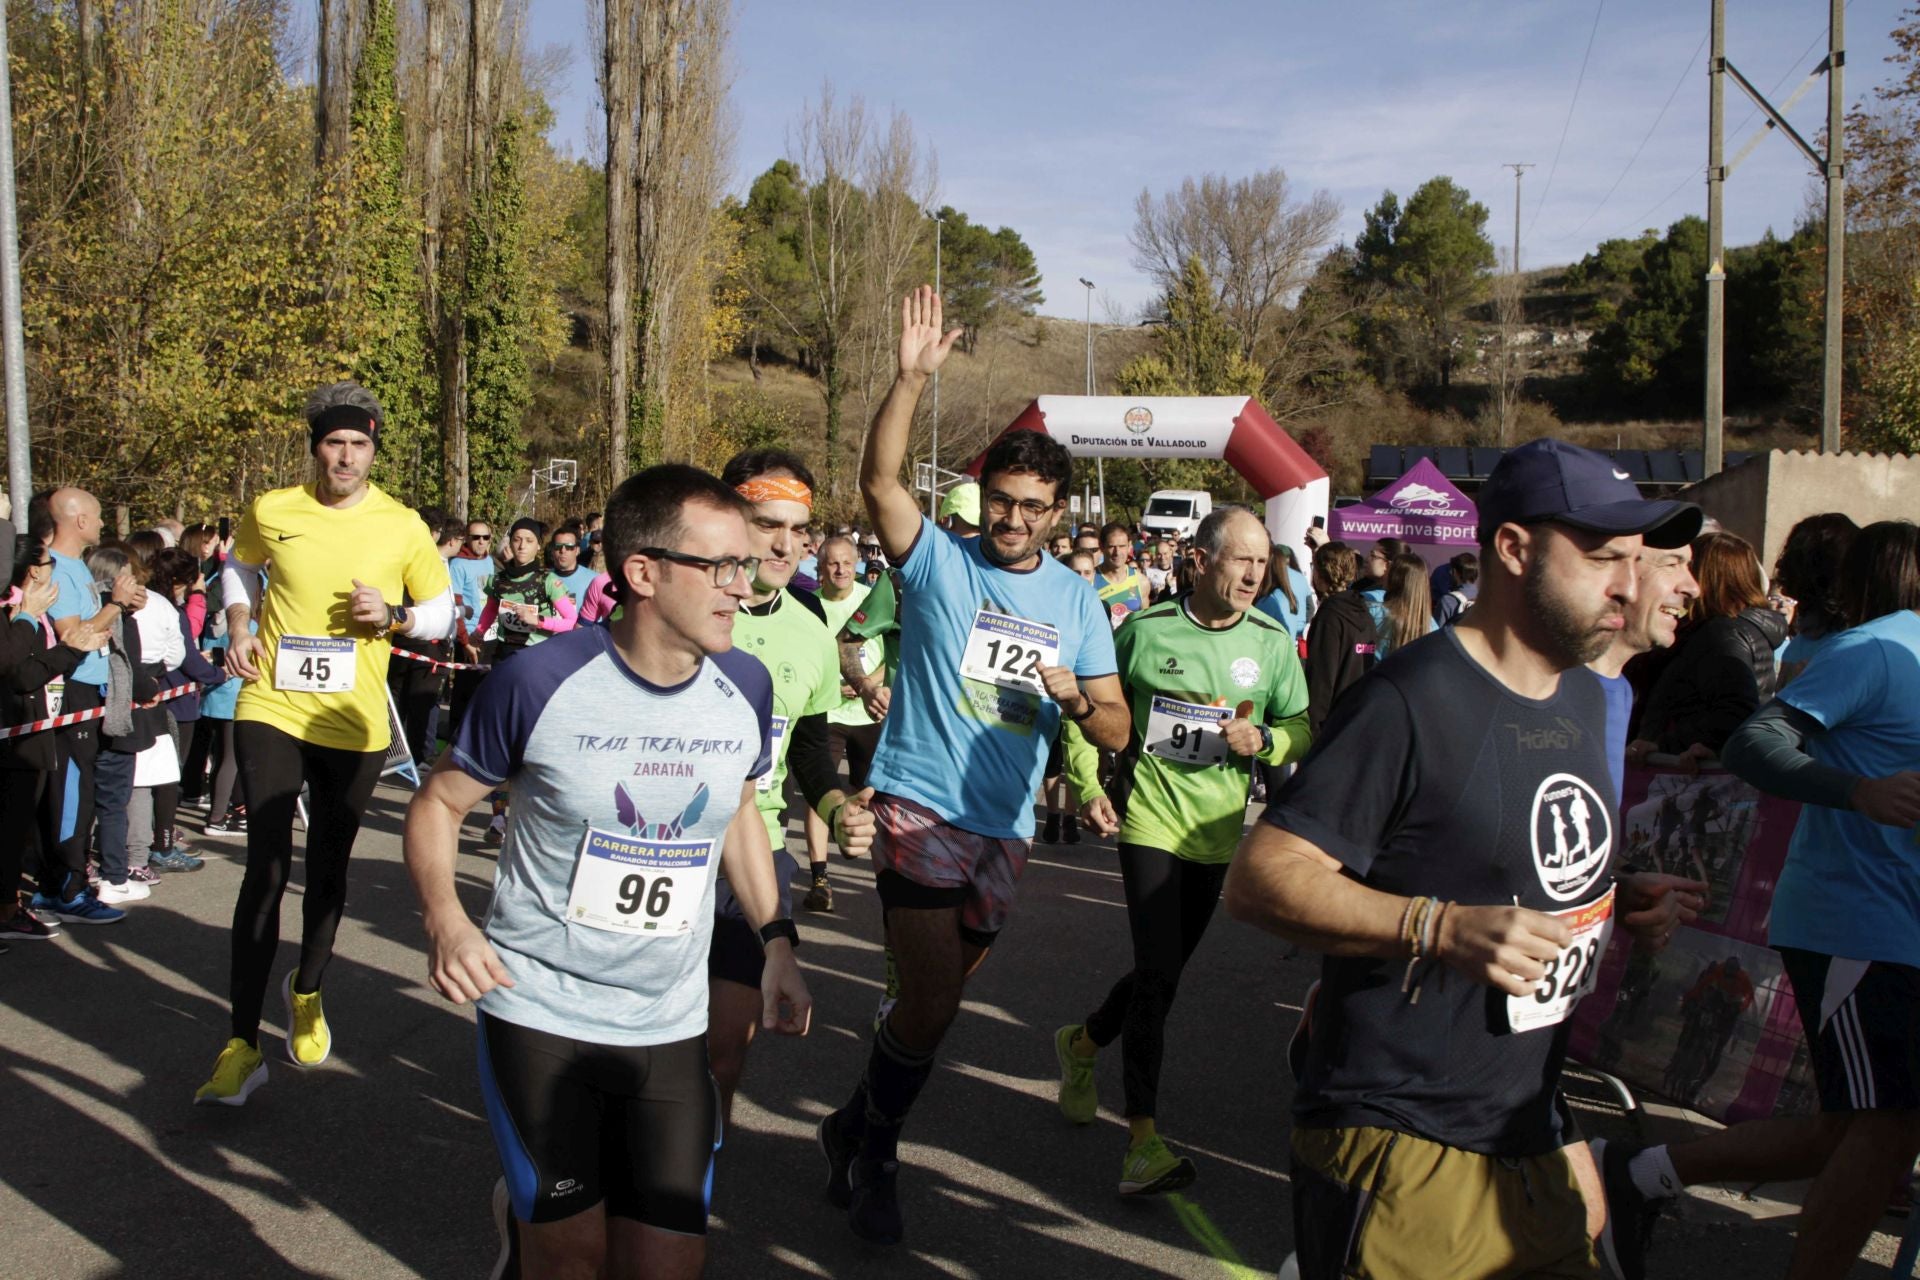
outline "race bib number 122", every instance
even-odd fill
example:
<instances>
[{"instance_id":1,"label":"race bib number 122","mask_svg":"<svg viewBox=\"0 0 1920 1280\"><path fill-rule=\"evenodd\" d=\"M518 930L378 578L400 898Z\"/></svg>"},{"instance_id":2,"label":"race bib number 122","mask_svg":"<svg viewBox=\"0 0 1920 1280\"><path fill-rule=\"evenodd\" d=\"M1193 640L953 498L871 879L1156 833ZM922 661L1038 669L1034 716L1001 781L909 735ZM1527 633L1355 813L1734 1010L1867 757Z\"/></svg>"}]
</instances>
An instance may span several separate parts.
<instances>
[{"instance_id":1,"label":"race bib number 122","mask_svg":"<svg viewBox=\"0 0 1920 1280\"><path fill-rule=\"evenodd\" d=\"M1060 634L1056 627L983 609L977 612L961 659L960 674L968 679L990 683L1003 688L1044 695L1045 691L1039 667L1059 665Z\"/></svg>"}]
</instances>

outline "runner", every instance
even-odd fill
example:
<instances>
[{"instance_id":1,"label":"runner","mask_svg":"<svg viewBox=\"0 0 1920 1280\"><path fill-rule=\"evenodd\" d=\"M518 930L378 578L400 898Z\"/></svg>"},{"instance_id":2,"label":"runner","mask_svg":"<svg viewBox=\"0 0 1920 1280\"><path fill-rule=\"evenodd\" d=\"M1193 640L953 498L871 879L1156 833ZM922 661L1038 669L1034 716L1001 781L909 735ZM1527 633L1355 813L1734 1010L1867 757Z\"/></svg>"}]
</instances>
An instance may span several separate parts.
<instances>
[{"instance_id":1,"label":"runner","mask_svg":"<svg viewBox=\"0 0 1920 1280\"><path fill-rule=\"evenodd\" d=\"M1132 564L1133 552L1131 537L1125 525L1111 522L1100 531L1100 541L1105 555L1099 569L1098 596L1116 630L1128 617L1146 608L1153 593L1151 582Z\"/></svg>"},{"instance_id":2,"label":"runner","mask_svg":"<svg viewBox=\"0 0 1920 1280\"><path fill-rule=\"evenodd\" d=\"M1266 582L1269 543L1262 523L1243 507L1220 506L1196 530L1201 575L1192 595L1149 607L1118 631L1115 641L1121 681L1132 704L1133 743L1120 759L1125 820L1117 821L1115 803L1100 788L1094 751L1069 728L1066 734L1070 764L1087 823L1103 834L1117 834L1133 945L1133 966L1085 1022L1060 1028L1053 1038L1061 1077L1058 1099L1063 1115L1076 1124L1091 1123L1098 1108L1093 1055L1121 1036L1129 1138L1119 1188L1121 1195L1155 1194L1185 1187L1196 1177L1192 1160L1171 1153L1155 1130L1164 1027L1184 966L1205 934L1243 827L1253 759L1277 766L1299 758L1308 746L1306 690L1297 652L1286 629L1251 608Z\"/></svg>"},{"instance_id":3,"label":"runner","mask_svg":"<svg viewBox=\"0 0 1920 1280\"><path fill-rule=\"evenodd\" d=\"M283 980L288 1058L303 1069L327 1061L333 1042L319 992L344 907L351 849L391 741L386 679L393 633L434 640L452 631L453 603L448 574L430 533L416 514L367 481L384 415L377 398L354 382L322 386L307 400L306 415L318 476L312 484L273 490L254 500L240 523L223 575L230 642L225 661L228 672L247 681L236 708L235 743L248 810L247 865L232 919L231 1036L194 1102L240 1106L268 1076L257 1042L262 1008L279 939L280 907L292 865L292 825L303 784L308 788L302 944L297 968ZM405 592L419 603L409 608L395 605ZM262 605L262 571L272 573Z\"/></svg>"},{"instance_id":4,"label":"runner","mask_svg":"<svg viewBox=\"0 0 1920 1280\"><path fill-rule=\"evenodd\" d=\"M872 817L862 796L853 801L838 786L827 743L826 712L839 702L839 660L836 646L813 598L787 590L798 560L799 534L811 521L813 475L799 457L782 449L754 449L735 456L724 468L720 479L753 506L748 522L748 546L757 563L750 591L734 620L735 650L762 663L772 682L771 768L756 784L754 798L772 853L781 916L791 915L790 877L793 867L785 838L785 781L790 761L808 808L827 822L843 849L861 855L871 842ZM717 892L709 967L711 1014L707 1045L725 1116L729 1113L760 1015L761 947L724 875ZM824 868L814 887L824 887Z\"/></svg>"},{"instance_id":5,"label":"runner","mask_svg":"<svg viewBox=\"0 0 1920 1280\"><path fill-rule=\"evenodd\" d=\"M510 1202L522 1274L696 1276L702 1267L713 1163L723 1132L704 1042L708 1021L703 972L714 920L715 871L723 871L766 951L760 1014L768 1030L804 1035L811 1002L793 957L794 925L778 912L772 860L753 785L771 771L772 690L764 667L731 648L735 612L752 587L745 505L729 487L692 467L655 466L625 481L608 502L605 558L624 590L626 609L610 626L584 628L529 651L488 678L446 755L408 810L405 859L423 906L433 987L453 1003L475 1002L480 1083ZM455 888L458 832L466 813L509 778L517 797L483 930L470 921Z\"/></svg>"},{"instance_id":6,"label":"runner","mask_svg":"<svg viewBox=\"0 0 1920 1280\"><path fill-rule=\"evenodd\" d=\"M1585 664L1609 645L1636 593L1635 560L1643 543L1681 542L1699 523L1695 507L1644 500L1604 455L1545 439L1506 453L1479 496L1482 585L1474 610L1456 626L1418 640L1347 693L1300 771L1280 791L1229 870L1224 896L1232 915L1326 953L1294 1102L1293 1207L1300 1276L1429 1277L1442 1256L1449 1277L1599 1274L1556 1087L1574 1004L1588 991L1613 921L1614 822L1602 692Z\"/></svg>"},{"instance_id":7,"label":"runner","mask_svg":"<svg viewBox=\"0 0 1920 1280\"><path fill-rule=\"evenodd\" d=\"M930 376L946 358L961 330L941 335L941 301L924 285L903 302L898 375L876 415L862 461L861 488L885 553L899 568L904 610L898 697L885 719L871 781L876 789L874 859L887 933L897 958L900 997L877 1030L866 1070L847 1105L821 1122L818 1136L829 1163L828 1198L847 1207L851 1229L872 1242L897 1243L904 1233L896 1190L899 1134L958 1006L966 977L983 959L1008 916L1033 833L1032 801L1051 737L1062 715L1074 719L1093 742L1115 750L1126 743L1129 716L1114 668L1111 635L1092 595L1041 549L1062 508L1072 460L1063 447L1041 432L1013 432L990 447L981 466L985 536L964 541L934 527L899 480L913 412Z\"/></svg>"},{"instance_id":8,"label":"runner","mask_svg":"<svg viewBox=\"0 0 1920 1280\"><path fill-rule=\"evenodd\" d=\"M849 679L844 656L841 657L840 700L827 714L829 758L836 770L843 760L847 765L848 780L854 791L864 788L880 728ZM838 640L873 588L857 580L855 543L844 535L831 535L819 545L818 558L822 585L818 596L830 633ZM804 816L812 886L803 903L810 910L832 910L831 890L826 877L826 848L829 832L819 817L809 809ZM851 675L863 680L883 669L885 644L876 640L857 643Z\"/></svg>"}]
</instances>

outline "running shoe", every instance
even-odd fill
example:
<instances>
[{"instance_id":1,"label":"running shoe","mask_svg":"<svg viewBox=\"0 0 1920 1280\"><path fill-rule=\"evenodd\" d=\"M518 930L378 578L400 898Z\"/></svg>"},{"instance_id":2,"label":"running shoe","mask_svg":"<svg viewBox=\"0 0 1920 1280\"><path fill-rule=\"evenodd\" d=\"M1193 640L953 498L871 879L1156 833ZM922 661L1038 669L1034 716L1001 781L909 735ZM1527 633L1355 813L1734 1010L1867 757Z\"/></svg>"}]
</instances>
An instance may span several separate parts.
<instances>
[{"instance_id":1,"label":"running shoe","mask_svg":"<svg viewBox=\"0 0 1920 1280\"><path fill-rule=\"evenodd\" d=\"M504 840L504 820L497 815L489 824L482 838L483 847L490 848L501 848Z\"/></svg>"},{"instance_id":2,"label":"running shoe","mask_svg":"<svg viewBox=\"0 0 1920 1280\"><path fill-rule=\"evenodd\" d=\"M1095 1059L1075 1053L1071 1047L1072 1041L1082 1029L1081 1023L1059 1028L1055 1036L1056 1055L1060 1071L1058 1102L1062 1114L1072 1123L1082 1125L1090 1123L1096 1118L1098 1107L1097 1087L1094 1076Z\"/></svg>"},{"instance_id":3,"label":"running shoe","mask_svg":"<svg viewBox=\"0 0 1920 1280\"><path fill-rule=\"evenodd\" d=\"M37 893L29 901L28 908L37 915L49 915L62 924L102 925L114 923L125 919L125 911L102 902L92 893L81 893L71 900L62 902Z\"/></svg>"},{"instance_id":4,"label":"running shoe","mask_svg":"<svg viewBox=\"0 0 1920 1280\"><path fill-rule=\"evenodd\" d=\"M1156 1134L1129 1148L1124 1159L1119 1193L1124 1196L1154 1195L1179 1190L1191 1184L1198 1174L1191 1159L1173 1154Z\"/></svg>"},{"instance_id":5,"label":"running shoe","mask_svg":"<svg viewBox=\"0 0 1920 1280\"><path fill-rule=\"evenodd\" d=\"M110 905L147 899L151 896L151 890L148 885L130 877L126 882L119 884L104 881L97 886L97 895L99 900Z\"/></svg>"},{"instance_id":6,"label":"running shoe","mask_svg":"<svg viewBox=\"0 0 1920 1280\"><path fill-rule=\"evenodd\" d=\"M0 940L11 941L49 941L59 936L57 929L41 921L27 907L21 906L10 919L0 920Z\"/></svg>"},{"instance_id":7,"label":"running shoe","mask_svg":"<svg viewBox=\"0 0 1920 1280\"><path fill-rule=\"evenodd\" d=\"M148 865L130 867L128 874L128 882L136 882L150 886L160 883L160 875Z\"/></svg>"},{"instance_id":8,"label":"running shoe","mask_svg":"<svg viewBox=\"0 0 1920 1280\"><path fill-rule=\"evenodd\" d=\"M516 1221L512 1213L510 1197L504 1177L497 1179L492 1192L492 1213L500 1241L500 1249L488 1280L520 1280L519 1246Z\"/></svg>"},{"instance_id":9,"label":"running shoe","mask_svg":"<svg viewBox=\"0 0 1920 1280\"><path fill-rule=\"evenodd\" d=\"M222 836L245 835L247 827L244 811L230 808L226 815L221 819L207 823L202 830L205 835L218 837Z\"/></svg>"},{"instance_id":10,"label":"running shoe","mask_svg":"<svg viewBox=\"0 0 1920 1280\"><path fill-rule=\"evenodd\" d=\"M194 1096L194 1104L244 1105L251 1093L267 1081L268 1071L262 1054L244 1040L236 1037L229 1040L217 1060L212 1078L197 1090Z\"/></svg>"},{"instance_id":11,"label":"running shoe","mask_svg":"<svg viewBox=\"0 0 1920 1280\"><path fill-rule=\"evenodd\" d=\"M321 993L301 994L293 989L295 973L290 970L283 981L282 993L287 1013L287 1027L286 1048L289 1059L297 1066L308 1068L320 1065L329 1058L331 1050L331 1035L322 1007Z\"/></svg>"},{"instance_id":12,"label":"running shoe","mask_svg":"<svg viewBox=\"0 0 1920 1280\"><path fill-rule=\"evenodd\" d=\"M803 898L802 905L806 910L823 913L832 913L833 903L831 886L826 877L820 876L813 880L811 889Z\"/></svg>"},{"instance_id":13,"label":"running shoe","mask_svg":"<svg viewBox=\"0 0 1920 1280\"><path fill-rule=\"evenodd\" d=\"M1041 837L1041 843L1050 844L1056 844L1060 841L1061 827L1061 816L1057 813L1049 813L1044 821Z\"/></svg>"},{"instance_id":14,"label":"running shoe","mask_svg":"<svg viewBox=\"0 0 1920 1280\"><path fill-rule=\"evenodd\" d=\"M150 865L155 866L169 873L179 873L196 871L204 867L204 860L176 846L165 850L155 851L150 854Z\"/></svg>"},{"instance_id":15,"label":"running shoe","mask_svg":"<svg viewBox=\"0 0 1920 1280\"><path fill-rule=\"evenodd\" d=\"M1070 845L1074 845L1080 843L1080 833L1078 820L1076 816L1069 814L1063 816L1061 842Z\"/></svg>"},{"instance_id":16,"label":"running shoe","mask_svg":"<svg viewBox=\"0 0 1920 1280\"><path fill-rule=\"evenodd\" d=\"M840 1120L841 1113L836 1111L823 1118L817 1130L818 1144L829 1165L826 1196L832 1206L844 1210L851 1204L850 1167L858 1152L858 1142L845 1132Z\"/></svg>"},{"instance_id":17,"label":"running shoe","mask_svg":"<svg viewBox=\"0 0 1920 1280\"><path fill-rule=\"evenodd\" d=\"M1644 1280L1645 1258L1656 1221L1664 1206L1661 1200L1645 1196L1635 1184L1629 1168L1631 1160L1644 1148L1596 1138L1589 1144L1596 1164L1600 1168L1606 1204L1606 1220L1599 1241L1605 1259L1620 1280Z\"/></svg>"},{"instance_id":18,"label":"running shoe","mask_svg":"<svg viewBox=\"0 0 1920 1280\"><path fill-rule=\"evenodd\" d=\"M855 1234L869 1242L888 1245L898 1244L903 1238L904 1226L897 1193L898 1160L879 1161L858 1157L853 1160L849 1170L850 1200L848 1208L849 1225Z\"/></svg>"}]
</instances>

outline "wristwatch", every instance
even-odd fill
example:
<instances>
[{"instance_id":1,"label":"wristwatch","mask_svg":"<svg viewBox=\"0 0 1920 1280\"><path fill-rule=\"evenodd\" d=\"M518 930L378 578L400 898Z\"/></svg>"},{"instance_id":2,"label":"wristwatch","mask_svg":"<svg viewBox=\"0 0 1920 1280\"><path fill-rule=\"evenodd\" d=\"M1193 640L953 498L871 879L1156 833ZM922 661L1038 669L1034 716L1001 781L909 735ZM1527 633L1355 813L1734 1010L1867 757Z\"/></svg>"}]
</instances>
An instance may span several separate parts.
<instances>
[{"instance_id":1,"label":"wristwatch","mask_svg":"<svg viewBox=\"0 0 1920 1280\"><path fill-rule=\"evenodd\" d=\"M404 630L409 620L410 616L408 609L403 606L388 605L388 621L382 633L389 636Z\"/></svg>"},{"instance_id":2,"label":"wristwatch","mask_svg":"<svg viewBox=\"0 0 1920 1280\"><path fill-rule=\"evenodd\" d=\"M1269 725L1262 723L1256 725L1261 738L1260 752L1263 754L1271 750L1274 741L1272 731Z\"/></svg>"}]
</instances>

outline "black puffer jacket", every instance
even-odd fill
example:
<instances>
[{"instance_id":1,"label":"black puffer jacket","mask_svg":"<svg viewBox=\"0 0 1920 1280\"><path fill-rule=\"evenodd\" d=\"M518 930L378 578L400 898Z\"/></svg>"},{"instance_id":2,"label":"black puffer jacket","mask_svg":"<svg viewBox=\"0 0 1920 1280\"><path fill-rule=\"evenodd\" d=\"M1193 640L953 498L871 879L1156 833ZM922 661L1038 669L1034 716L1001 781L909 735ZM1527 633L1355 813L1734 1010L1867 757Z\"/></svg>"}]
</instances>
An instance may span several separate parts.
<instances>
[{"instance_id":1,"label":"black puffer jacket","mask_svg":"<svg viewBox=\"0 0 1920 1280\"><path fill-rule=\"evenodd\" d=\"M1377 634L1374 617L1367 601L1352 589L1323 599L1308 628L1305 668L1309 700L1309 725L1316 738L1338 697L1377 665Z\"/></svg>"},{"instance_id":2,"label":"black puffer jacket","mask_svg":"<svg viewBox=\"0 0 1920 1280\"><path fill-rule=\"evenodd\" d=\"M55 643L41 625L26 617L0 622L0 724L11 727L47 717L47 686L53 679L69 677L86 655L64 644ZM42 732L0 742L0 769L52 772L56 765L54 733Z\"/></svg>"},{"instance_id":3,"label":"black puffer jacket","mask_svg":"<svg viewBox=\"0 0 1920 1280\"><path fill-rule=\"evenodd\" d=\"M1733 618L1714 618L1687 630L1651 692L1639 718L1638 737L1653 741L1661 751L1679 753L1700 742L1717 754L1733 730L1773 695L1776 684L1775 650L1786 640L1789 625L1781 614L1763 606L1752 606Z\"/></svg>"}]
</instances>

